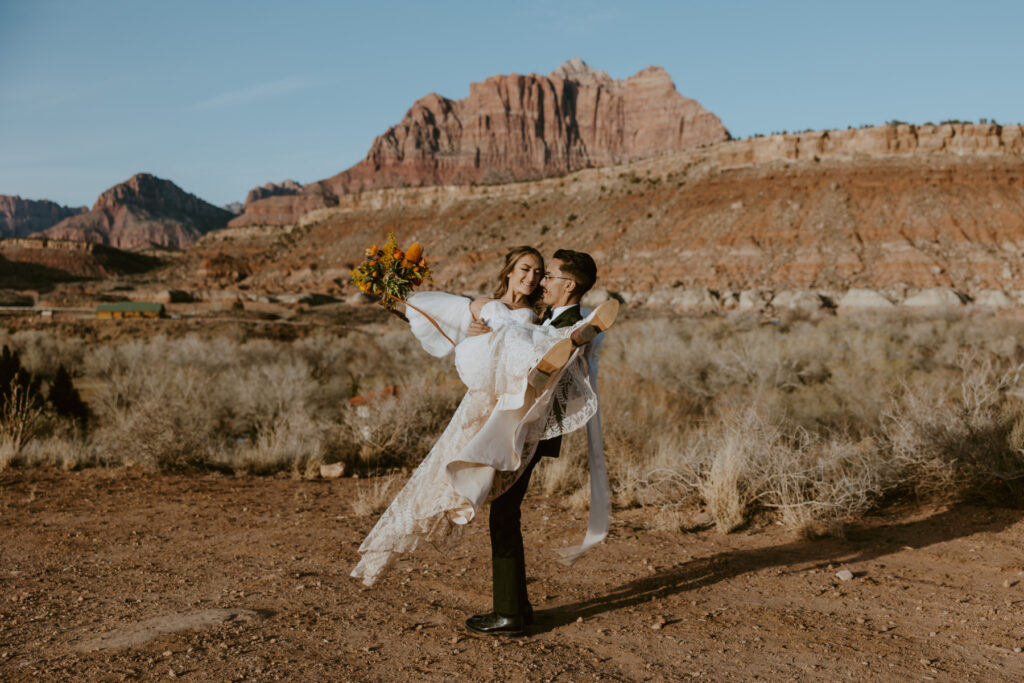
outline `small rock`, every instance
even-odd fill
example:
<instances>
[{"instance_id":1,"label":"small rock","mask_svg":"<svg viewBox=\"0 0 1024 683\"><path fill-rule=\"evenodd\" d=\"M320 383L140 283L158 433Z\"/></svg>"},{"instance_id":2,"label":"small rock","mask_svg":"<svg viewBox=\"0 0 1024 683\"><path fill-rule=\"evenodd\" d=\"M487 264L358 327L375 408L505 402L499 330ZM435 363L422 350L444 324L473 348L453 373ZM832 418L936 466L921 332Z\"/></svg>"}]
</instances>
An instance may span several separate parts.
<instances>
[{"instance_id":1,"label":"small rock","mask_svg":"<svg viewBox=\"0 0 1024 683\"><path fill-rule=\"evenodd\" d=\"M853 572L847 569L843 569L836 573L836 577L843 581L848 581L854 578Z\"/></svg>"},{"instance_id":2,"label":"small rock","mask_svg":"<svg viewBox=\"0 0 1024 683\"><path fill-rule=\"evenodd\" d=\"M666 619L663 617L658 617L651 625L651 629L655 630L659 630L663 628L666 623Z\"/></svg>"},{"instance_id":3,"label":"small rock","mask_svg":"<svg viewBox=\"0 0 1024 683\"><path fill-rule=\"evenodd\" d=\"M1004 588L1010 588L1017 584L1017 581L1007 579L1002 584Z\"/></svg>"},{"instance_id":4,"label":"small rock","mask_svg":"<svg viewBox=\"0 0 1024 683\"><path fill-rule=\"evenodd\" d=\"M583 623L584 620L582 616L581 616L577 618L576 623Z\"/></svg>"},{"instance_id":5,"label":"small rock","mask_svg":"<svg viewBox=\"0 0 1024 683\"><path fill-rule=\"evenodd\" d=\"M1016 653L1021 653L1024 649L1023 649L1020 647L1016 647L1012 650Z\"/></svg>"},{"instance_id":6,"label":"small rock","mask_svg":"<svg viewBox=\"0 0 1024 683\"><path fill-rule=\"evenodd\" d=\"M320 466L320 474L321 478L328 479L337 478L343 476L345 472L345 463L339 462Z\"/></svg>"}]
</instances>

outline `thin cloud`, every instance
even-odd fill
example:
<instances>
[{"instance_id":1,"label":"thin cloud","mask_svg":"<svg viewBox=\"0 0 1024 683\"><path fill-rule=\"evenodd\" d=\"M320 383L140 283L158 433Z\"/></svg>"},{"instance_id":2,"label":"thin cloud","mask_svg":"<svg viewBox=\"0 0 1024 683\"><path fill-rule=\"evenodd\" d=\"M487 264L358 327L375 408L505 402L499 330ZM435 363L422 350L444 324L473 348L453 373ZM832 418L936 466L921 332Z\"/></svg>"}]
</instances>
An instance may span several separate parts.
<instances>
[{"instance_id":1,"label":"thin cloud","mask_svg":"<svg viewBox=\"0 0 1024 683\"><path fill-rule=\"evenodd\" d=\"M292 77L264 83L237 90L225 92L192 106L193 109L200 110L220 109L277 97L312 87L316 84L315 80L307 77Z\"/></svg>"}]
</instances>

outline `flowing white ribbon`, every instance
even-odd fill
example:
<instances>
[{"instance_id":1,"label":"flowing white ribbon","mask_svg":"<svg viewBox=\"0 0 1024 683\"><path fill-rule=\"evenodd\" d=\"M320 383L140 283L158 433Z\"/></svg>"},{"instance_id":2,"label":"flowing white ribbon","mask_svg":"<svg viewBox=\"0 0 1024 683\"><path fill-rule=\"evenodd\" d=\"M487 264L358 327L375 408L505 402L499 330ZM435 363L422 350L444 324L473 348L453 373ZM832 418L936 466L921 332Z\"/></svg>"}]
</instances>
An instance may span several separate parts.
<instances>
[{"instance_id":1,"label":"flowing white ribbon","mask_svg":"<svg viewBox=\"0 0 1024 683\"><path fill-rule=\"evenodd\" d=\"M604 456L600 409L600 401L598 397L598 408L594 415L588 422L586 427L588 442L588 458L590 481L590 505L587 530L584 540L579 546L555 549L561 562L571 567L579 558L607 536L610 522L610 493ZM597 396L598 353L599 344L596 339L587 352L586 357L588 364L590 386Z\"/></svg>"}]
</instances>

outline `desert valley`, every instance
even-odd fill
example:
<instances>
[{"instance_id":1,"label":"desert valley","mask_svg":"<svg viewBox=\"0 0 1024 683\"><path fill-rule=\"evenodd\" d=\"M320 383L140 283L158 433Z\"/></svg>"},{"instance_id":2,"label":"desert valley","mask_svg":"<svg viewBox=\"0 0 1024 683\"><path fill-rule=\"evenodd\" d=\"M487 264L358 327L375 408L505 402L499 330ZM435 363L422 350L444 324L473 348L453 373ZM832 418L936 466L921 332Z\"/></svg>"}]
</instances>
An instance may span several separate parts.
<instances>
[{"instance_id":1,"label":"desert valley","mask_svg":"<svg viewBox=\"0 0 1024 683\"><path fill-rule=\"evenodd\" d=\"M216 206L145 170L101 192L91 208L0 194L0 652L0 678L262 680L510 679L515 680L1019 680L1024 673L1024 519L1024 125L988 121L902 122L733 138L717 115L678 91L667 71L654 65L620 81L574 57L547 75L498 75L471 85L464 99L427 94L373 141L362 162L314 183L272 180L231 206ZM466 634L461 621L491 595L485 524L472 525L456 552L419 548L376 588L365 589L348 577L360 540L445 427L464 391L452 362L428 357L402 323L351 282L365 249L389 235L423 245L435 289L474 296L490 294L502 256L513 245L586 250L598 261L599 278L585 305L616 298L623 310L602 351L600 389L613 508L611 537L570 570L558 565L550 549L579 540L589 504L585 438L570 434L560 459L541 465L523 511L538 623L521 639L495 641Z\"/></svg>"}]
</instances>

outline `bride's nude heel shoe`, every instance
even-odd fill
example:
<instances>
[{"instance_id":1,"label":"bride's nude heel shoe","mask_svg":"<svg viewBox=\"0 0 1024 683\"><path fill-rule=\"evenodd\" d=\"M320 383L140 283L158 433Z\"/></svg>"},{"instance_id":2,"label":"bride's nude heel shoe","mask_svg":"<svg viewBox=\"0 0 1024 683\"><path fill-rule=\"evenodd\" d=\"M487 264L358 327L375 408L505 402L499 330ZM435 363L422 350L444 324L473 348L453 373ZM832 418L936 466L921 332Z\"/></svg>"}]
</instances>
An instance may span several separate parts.
<instances>
[{"instance_id":1,"label":"bride's nude heel shoe","mask_svg":"<svg viewBox=\"0 0 1024 683\"><path fill-rule=\"evenodd\" d=\"M540 391L544 389L551 376L567 363L573 351L573 343L568 339L562 339L549 349L528 374L528 382L530 386Z\"/></svg>"},{"instance_id":2,"label":"bride's nude heel shoe","mask_svg":"<svg viewBox=\"0 0 1024 683\"><path fill-rule=\"evenodd\" d=\"M609 299L598 306L590 317L590 321L573 332L570 337L574 346L581 346L590 342L600 333L605 331L611 327L617 318L620 303L614 299Z\"/></svg>"}]
</instances>

